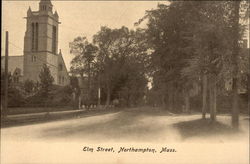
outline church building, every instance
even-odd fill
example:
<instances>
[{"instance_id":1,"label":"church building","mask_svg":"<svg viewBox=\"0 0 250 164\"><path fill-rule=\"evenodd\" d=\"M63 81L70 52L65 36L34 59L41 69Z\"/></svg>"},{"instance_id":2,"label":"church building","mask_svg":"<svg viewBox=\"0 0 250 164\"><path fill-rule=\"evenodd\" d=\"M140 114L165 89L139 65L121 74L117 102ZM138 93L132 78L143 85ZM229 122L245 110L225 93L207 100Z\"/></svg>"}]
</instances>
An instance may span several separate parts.
<instances>
[{"instance_id":1,"label":"church building","mask_svg":"<svg viewBox=\"0 0 250 164\"><path fill-rule=\"evenodd\" d=\"M50 72L54 79L54 84L63 86L69 84L69 76L62 56L61 49L58 53L58 42L59 18L57 11L53 12L52 10L53 6L50 0L41 0L39 4L39 11L32 11L30 7L27 12L26 23L26 30L24 38L24 47L23 56L15 57L17 56L9 56L9 70L13 78L18 79L18 82L23 82L26 80L32 80L35 82L39 81L39 75L42 67L45 63L50 69ZM2 66L1 70L5 69L4 68L4 56L1 59ZM15 60L18 59L18 61Z\"/></svg>"}]
</instances>

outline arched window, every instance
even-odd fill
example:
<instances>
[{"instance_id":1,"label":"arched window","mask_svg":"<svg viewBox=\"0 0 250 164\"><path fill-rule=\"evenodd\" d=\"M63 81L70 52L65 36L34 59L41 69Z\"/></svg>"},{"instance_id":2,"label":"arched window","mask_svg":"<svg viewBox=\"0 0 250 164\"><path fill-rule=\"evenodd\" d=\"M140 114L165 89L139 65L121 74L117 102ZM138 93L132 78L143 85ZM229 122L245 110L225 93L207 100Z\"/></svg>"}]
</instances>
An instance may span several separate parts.
<instances>
[{"instance_id":1,"label":"arched window","mask_svg":"<svg viewBox=\"0 0 250 164\"><path fill-rule=\"evenodd\" d=\"M41 10L44 11L46 10L46 5L42 5L44 6L41 6Z\"/></svg>"},{"instance_id":2,"label":"arched window","mask_svg":"<svg viewBox=\"0 0 250 164\"><path fill-rule=\"evenodd\" d=\"M54 53L56 53L56 47L57 49L56 44L56 36L57 38L56 34L57 36L57 31L56 26L53 26L52 33L52 53L56 54Z\"/></svg>"},{"instance_id":3,"label":"arched window","mask_svg":"<svg viewBox=\"0 0 250 164\"><path fill-rule=\"evenodd\" d=\"M60 62L59 67L59 71L62 71L63 70L63 66Z\"/></svg>"},{"instance_id":4,"label":"arched window","mask_svg":"<svg viewBox=\"0 0 250 164\"><path fill-rule=\"evenodd\" d=\"M35 39L36 37L35 42L35 50L38 51L38 40L39 26L37 22L36 24L36 32L35 36L36 34Z\"/></svg>"},{"instance_id":5,"label":"arched window","mask_svg":"<svg viewBox=\"0 0 250 164\"><path fill-rule=\"evenodd\" d=\"M59 76L59 84L61 84L61 76Z\"/></svg>"},{"instance_id":6,"label":"arched window","mask_svg":"<svg viewBox=\"0 0 250 164\"><path fill-rule=\"evenodd\" d=\"M36 62L36 56L32 55L31 60L33 61L31 62Z\"/></svg>"},{"instance_id":7,"label":"arched window","mask_svg":"<svg viewBox=\"0 0 250 164\"><path fill-rule=\"evenodd\" d=\"M31 42L32 45L31 46L32 51L38 51L38 37L39 27L38 23L32 23L31 26L32 24L31 29L31 33L32 31L31 37L32 41Z\"/></svg>"},{"instance_id":8,"label":"arched window","mask_svg":"<svg viewBox=\"0 0 250 164\"><path fill-rule=\"evenodd\" d=\"M64 84L64 76L62 76L62 84Z\"/></svg>"},{"instance_id":9,"label":"arched window","mask_svg":"<svg viewBox=\"0 0 250 164\"><path fill-rule=\"evenodd\" d=\"M33 22L31 27L32 35L32 50L36 49L34 48L35 46L34 47L35 41L35 24Z\"/></svg>"}]
</instances>

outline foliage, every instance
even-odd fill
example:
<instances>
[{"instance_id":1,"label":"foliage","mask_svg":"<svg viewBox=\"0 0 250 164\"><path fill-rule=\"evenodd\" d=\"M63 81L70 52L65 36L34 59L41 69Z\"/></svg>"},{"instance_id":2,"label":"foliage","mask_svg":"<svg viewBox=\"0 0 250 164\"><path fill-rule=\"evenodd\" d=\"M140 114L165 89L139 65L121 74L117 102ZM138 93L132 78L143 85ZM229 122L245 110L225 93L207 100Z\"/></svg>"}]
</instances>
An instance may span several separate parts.
<instances>
[{"instance_id":1,"label":"foliage","mask_svg":"<svg viewBox=\"0 0 250 164\"><path fill-rule=\"evenodd\" d=\"M25 81L24 84L24 88L25 92L30 93L32 93L35 87L35 83L31 80L29 80L29 79Z\"/></svg>"},{"instance_id":2,"label":"foliage","mask_svg":"<svg viewBox=\"0 0 250 164\"><path fill-rule=\"evenodd\" d=\"M73 91L71 87L69 86L52 86L51 85L50 90L47 95L47 97L43 96L44 93L40 92L38 92L35 94L31 96L26 99L26 104L24 104L24 106L31 107L56 107L67 106L72 105L72 93Z\"/></svg>"},{"instance_id":3,"label":"foliage","mask_svg":"<svg viewBox=\"0 0 250 164\"><path fill-rule=\"evenodd\" d=\"M1 100L3 100L4 95L5 81L5 74L3 73L1 73ZM8 88L10 88L12 83L12 79L11 74L8 74Z\"/></svg>"},{"instance_id":4,"label":"foliage","mask_svg":"<svg viewBox=\"0 0 250 164\"><path fill-rule=\"evenodd\" d=\"M40 81L40 92L42 96L47 97L49 94L49 92L52 86L54 79L50 72L50 70L48 66L44 64L41 71L39 75Z\"/></svg>"},{"instance_id":5,"label":"foliage","mask_svg":"<svg viewBox=\"0 0 250 164\"><path fill-rule=\"evenodd\" d=\"M9 74L8 79L8 106L10 107L14 107L23 106L21 105L25 104L25 100L24 96L20 90L16 88L12 85L12 78L11 74ZM4 87L5 83L5 75L3 74L1 74L1 103L4 102L4 91L5 85Z\"/></svg>"},{"instance_id":6,"label":"foliage","mask_svg":"<svg viewBox=\"0 0 250 164\"><path fill-rule=\"evenodd\" d=\"M144 93L147 83L146 75L149 56L148 57L145 38L143 37L144 31L140 29L135 30L137 31L130 30L126 27L122 27L119 29L111 29L107 27L101 27L101 29L94 37L93 41L99 48L99 52L97 57L99 74L101 74L102 86L107 94L106 99L107 105L111 99L122 99L127 101L127 105L131 104L137 104L137 100L143 97Z\"/></svg>"},{"instance_id":7,"label":"foliage","mask_svg":"<svg viewBox=\"0 0 250 164\"><path fill-rule=\"evenodd\" d=\"M215 76L216 85L223 86L225 82L232 77L233 67L232 62L233 50L232 48L234 44L233 41L235 37L232 33L233 18L234 2L224 1L213 2L205 1L171 1L169 5L159 4L157 8L147 11L145 16L137 22L138 26L142 21L147 20L147 27L145 30L145 34L148 44L152 50L151 56L152 54L150 69L153 81L152 88L149 92L150 102L153 103L164 105L168 102L170 110L172 108L171 104L177 104L182 103L182 92L190 92L190 86L195 83L199 85L202 75L207 74ZM244 26L241 26L239 32L241 38L245 27ZM160 99L151 100L154 96L151 95L157 95L161 97Z\"/></svg>"},{"instance_id":8,"label":"foliage","mask_svg":"<svg viewBox=\"0 0 250 164\"><path fill-rule=\"evenodd\" d=\"M8 106L11 107L17 107L24 106L22 105L26 103L26 102L25 98L21 91L13 87L11 87L10 89L9 87L8 94Z\"/></svg>"},{"instance_id":9,"label":"foliage","mask_svg":"<svg viewBox=\"0 0 250 164\"><path fill-rule=\"evenodd\" d=\"M98 50L97 47L87 41L86 37L78 37L74 39L73 42L70 42L70 53L74 55L75 56L71 62L71 72L82 76L87 75L91 70L90 71L91 64L93 64L94 59L96 51Z\"/></svg>"}]
</instances>

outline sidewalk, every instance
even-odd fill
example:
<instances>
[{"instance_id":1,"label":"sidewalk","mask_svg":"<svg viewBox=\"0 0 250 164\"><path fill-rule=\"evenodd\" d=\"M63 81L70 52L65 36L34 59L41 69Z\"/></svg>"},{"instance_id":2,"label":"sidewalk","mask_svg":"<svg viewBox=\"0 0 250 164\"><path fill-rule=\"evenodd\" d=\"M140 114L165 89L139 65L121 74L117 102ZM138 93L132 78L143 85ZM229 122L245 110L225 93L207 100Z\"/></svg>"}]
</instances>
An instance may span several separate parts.
<instances>
[{"instance_id":1,"label":"sidewalk","mask_svg":"<svg viewBox=\"0 0 250 164\"><path fill-rule=\"evenodd\" d=\"M59 111L51 112L45 112L37 113L21 114L9 115L4 119L5 120L1 119L1 128L13 126L18 126L31 124L38 123L49 122L59 120L68 119L85 117L97 115L107 113L113 112L117 112L118 111L113 109L105 110L99 110L96 108L94 109L88 110L84 109L78 110Z\"/></svg>"},{"instance_id":2,"label":"sidewalk","mask_svg":"<svg viewBox=\"0 0 250 164\"><path fill-rule=\"evenodd\" d=\"M7 118L16 118L23 117L27 117L38 116L45 115L49 112L41 112L42 113L34 113L24 114L20 114L8 115ZM50 112L49 113L50 115L59 114L60 114L75 113L83 111L86 111L84 110L70 110L66 111L60 111Z\"/></svg>"}]
</instances>

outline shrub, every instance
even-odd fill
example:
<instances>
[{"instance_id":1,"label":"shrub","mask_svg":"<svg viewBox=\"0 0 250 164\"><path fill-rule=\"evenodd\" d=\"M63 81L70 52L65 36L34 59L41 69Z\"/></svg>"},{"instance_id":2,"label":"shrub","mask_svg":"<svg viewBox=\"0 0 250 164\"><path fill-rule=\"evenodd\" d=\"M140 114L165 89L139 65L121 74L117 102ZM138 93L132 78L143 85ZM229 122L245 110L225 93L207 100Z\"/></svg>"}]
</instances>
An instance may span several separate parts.
<instances>
[{"instance_id":1,"label":"shrub","mask_svg":"<svg viewBox=\"0 0 250 164\"><path fill-rule=\"evenodd\" d=\"M23 95L22 94L18 89L14 88L9 88L8 95L8 106L11 107L18 107L23 106L26 102Z\"/></svg>"},{"instance_id":2,"label":"shrub","mask_svg":"<svg viewBox=\"0 0 250 164\"><path fill-rule=\"evenodd\" d=\"M24 83L24 88L25 92L30 93L32 93L35 86L34 82L33 81L28 79L28 81L27 79Z\"/></svg>"}]
</instances>

